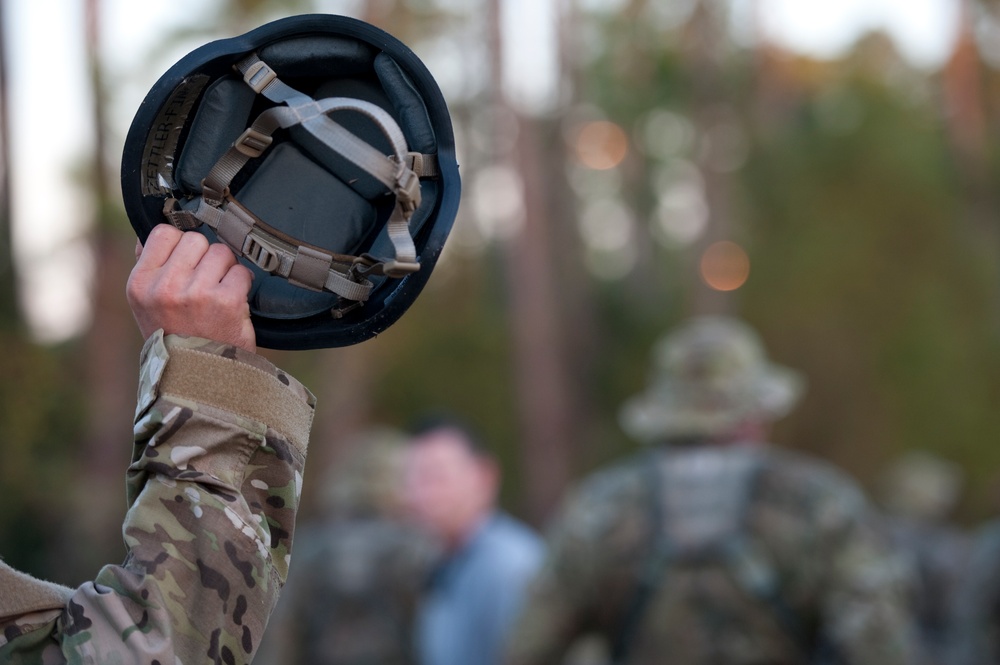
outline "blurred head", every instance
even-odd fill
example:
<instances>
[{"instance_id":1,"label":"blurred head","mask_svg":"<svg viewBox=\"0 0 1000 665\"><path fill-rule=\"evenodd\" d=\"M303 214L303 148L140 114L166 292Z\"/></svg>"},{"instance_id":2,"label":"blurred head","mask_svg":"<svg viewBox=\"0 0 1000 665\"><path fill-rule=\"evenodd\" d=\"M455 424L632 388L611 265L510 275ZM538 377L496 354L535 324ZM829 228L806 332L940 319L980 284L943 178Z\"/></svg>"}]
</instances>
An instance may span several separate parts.
<instances>
[{"instance_id":1,"label":"blurred head","mask_svg":"<svg viewBox=\"0 0 1000 665\"><path fill-rule=\"evenodd\" d=\"M658 343L654 351L653 372L648 390L624 403L620 416L623 428L637 439L647 441L687 439L729 440L738 439L752 440L765 434L771 422L783 416L797 403L803 388L802 378L794 371L770 363L758 335L748 326L737 319L715 316L692 319L669 333Z\"/></svg>"},{"instance_id":2,"label":"blurred head","mask_svg":"<svg viewBox=\"0 0 1000 665\"><path fill-rule=\"evenodd\" d=\"M352 438L348 443L349 452L329 470L322 495L323 509L328 516L338 518L367 517L398 517L402 509L403 496L401 490L406 437L402 432L387 427L377 426L364 431Z\"/></svg>"},{"instance_id":3,"label":"blurred head","mask_svg":"<svg viewBox=\"0 0 1000 665\"><path fill-rule=\"evenodd\" d=\"M883 473L879 480L878 497L883 509L890 514L915 520L936 521L947 519L955 508L961 496L963 481L961 469L958 465L925 451L909 451L894 461Z\"/></svg>"},{"instance_id":4,"label":"blurred head","mask_svg":"<svg viewBox=\"0 0 1000 665\"><path fill-rule=\"evenodd\" d=\"M450 548L458 547L469 538L481 522L494 508L499 486L499 471L495 460L483 450L474 436L461 425L442 421L419 429L413 436L406 454L404 491L407 508L414 519L441 539Z\"/></svg>"}]
</instances>

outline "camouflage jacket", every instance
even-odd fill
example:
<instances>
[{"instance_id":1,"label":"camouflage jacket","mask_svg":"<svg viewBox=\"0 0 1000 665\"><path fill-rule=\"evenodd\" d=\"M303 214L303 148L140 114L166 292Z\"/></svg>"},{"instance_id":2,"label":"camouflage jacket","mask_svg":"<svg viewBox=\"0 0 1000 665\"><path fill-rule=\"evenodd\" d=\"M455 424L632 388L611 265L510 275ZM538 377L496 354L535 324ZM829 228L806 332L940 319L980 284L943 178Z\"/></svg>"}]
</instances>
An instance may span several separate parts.
<instances>
[{"instance_id":1,"label":"camouflage jacket","mask_svg":"<svg viewBox=\"0 0 1000 665\"><path fill-rule=\"evenodd\" d=\"M509 643L507 665L554 665L580 635L599 634L610 646L629 638L619 662L634 665L788 663L815 662L822 635L837 655L835 662L884 665L914 662L914 630L904 573L889 555L873 524L865 499L853 482L829 466L797 455L761 448L696 447L653 450L590 477L572 494L548 534L549 554Z\"/></svg>"},{"instance_id":2,"label":"camouflage jacket","mask_svg":"<svg viewBox=\"0 0 1000 665\"><path fill-rule=\"evenodd\" d=\"M250 663L286 575L315 399L303 386L259 356L226 345L157 332L147 342L142 353L132 459L126 475L128 510L123 528L128 553L122 566L105 566L94 580L74 589L64 589L22 576L8 567L0 568L0 662L13 664L96 663Z\"/></svg>"},{"instance_id":3,"label":"camouflage jacket","mask_svg":"<svg viewBox=\"0 0 1000 665\"><path fill-rule=\"evenodd\" d=\"M255 665L415 665L414 626L417 604L435 563L440 559L441 547L425 533L396 519L385 517L336 518L300 529L297 541L296 563L266 632Z\"/></svg>"}]
</instances>

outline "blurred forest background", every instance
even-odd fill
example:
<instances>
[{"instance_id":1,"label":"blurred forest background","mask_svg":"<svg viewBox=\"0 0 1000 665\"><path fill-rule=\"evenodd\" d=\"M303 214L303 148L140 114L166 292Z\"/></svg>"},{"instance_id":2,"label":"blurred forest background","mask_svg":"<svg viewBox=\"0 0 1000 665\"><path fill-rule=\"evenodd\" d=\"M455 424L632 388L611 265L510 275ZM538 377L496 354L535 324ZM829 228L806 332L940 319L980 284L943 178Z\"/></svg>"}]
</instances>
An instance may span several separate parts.
<instances>
[{"instance_id":1,"label":"blurred forest background","mask_svg":"<svg viewBox=\"0 0 1000 665\"><path fill-rule=\"evenodd\" d=\"M823 60L794 54L761 38L739 39L730 3L720 0L555 1L555 90L539 104L504 83L505 58L501 0L377 0L342 4L347 12L392 32L416 51L440 81L453 112L463 181L463 204L443 259L417 303L398 323L373 341L345 349L265 354L309 385L319 397L302 517L309 517L326 474L356 434L373 424L405 426L428 409L458 413L480 430L504 464L506 507L541 526L574 478L637 447L618 429L617 407L646 384L651 345L670 326L693 313L726 312L743 317L760 331L775 361L803 370L810 382L804 402L775 432L776 444L812 452L845 468L871 490L884 466L906 450L927 450L961 465L967 482L957 519L970 527L1000 511L1000 54L987 44L1000 25L1000 1L958 0L962 14L954 50L941 66L929 69L909 63L886 34L864 34L844 56ZM121 208L118 181L120 146L127 128L112 109L126 82L102 53L102 1L81 0L95 149L74 171L90 202L80 210L95 270L88 279L90 323L82 332L53 344L31 334L11 242L11 201L23 194L11 188L7 86L0 66L0 167L0 433L0 552L10 564L73 585L123 555L120 532L140 339L124 301L124 283L133 262L134 236ZM281 15L325 10L329 3L300 0L214 0L129 62L147 86L180 55L213 38L233 36Z\"/></svg>"}]
</instances>

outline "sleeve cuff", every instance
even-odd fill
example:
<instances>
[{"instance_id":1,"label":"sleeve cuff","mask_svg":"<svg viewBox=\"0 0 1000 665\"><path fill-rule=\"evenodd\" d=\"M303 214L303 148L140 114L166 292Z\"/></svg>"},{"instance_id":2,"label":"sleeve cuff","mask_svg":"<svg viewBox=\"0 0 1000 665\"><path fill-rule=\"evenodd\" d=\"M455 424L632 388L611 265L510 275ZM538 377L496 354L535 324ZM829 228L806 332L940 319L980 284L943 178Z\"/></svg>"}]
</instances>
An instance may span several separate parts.
<instances>
[{"instance_id":1,"label":"sleeve cuff","mask_svg":"<svg viewBox=\"0 0 1000 665\"><path fill-rule=\"evenodd\" d=\"M140 362L140 377L136 413L137 421L160 395L169 395L210 405L268 425L283 435L304 454L306 450L315 406L315 397L301 383L260 356L233 346L200 338L177 335L164 335L161 329L149 337L142 351Z\"/></svg>"}]
</instances>

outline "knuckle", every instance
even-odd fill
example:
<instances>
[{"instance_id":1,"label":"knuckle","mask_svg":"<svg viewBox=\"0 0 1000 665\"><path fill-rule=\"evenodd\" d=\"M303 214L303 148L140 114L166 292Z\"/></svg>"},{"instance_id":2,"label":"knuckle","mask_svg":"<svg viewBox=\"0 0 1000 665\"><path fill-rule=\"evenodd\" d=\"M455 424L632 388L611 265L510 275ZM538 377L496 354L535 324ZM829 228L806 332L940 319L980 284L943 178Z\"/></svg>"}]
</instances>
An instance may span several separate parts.
<instances>
[{"instance_id":1,"label":"knuckle","mask_svg":"<svg viewBox=\"0 0 1000 665\"><path fill-rule=\"evenodd\" d=\"M203 254L209 249L210 243L206 237L199 233L193 232L185 232L181 237L179 242L187 247L188 249L197 250Z\"/></svg>"},{"instance_id":2,"label":"knuckle","mask_svg":"<svg viewBox=\"0 0 1000 665\"><path fill-rule=\"evenodd\" d=\"M231 264L236 262L236 258L235 256L228 246L221 243L212 243L206 250L207 254L218 260L223 260Z\"/></svg>"},{"instance_id":3,"label":"knuckle","mask_svg":"<svg viewBox=\"0 0 1000 665\"><path fill-rule=\"evenodd\" d=\"M175 227L165 223L161 223L154 226L150 231L147 238L160 239L176 238L183 232Z\"/></svg>"}]
</instances>

